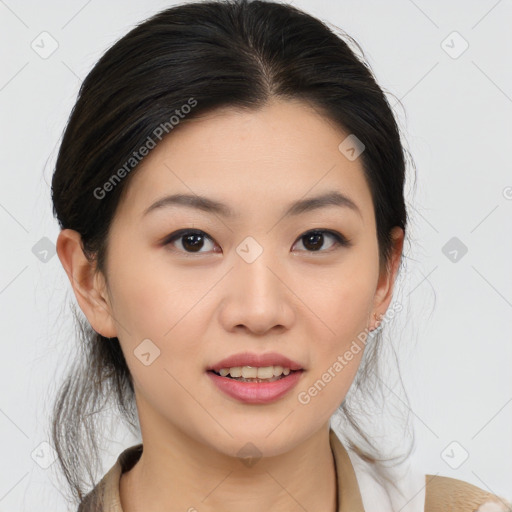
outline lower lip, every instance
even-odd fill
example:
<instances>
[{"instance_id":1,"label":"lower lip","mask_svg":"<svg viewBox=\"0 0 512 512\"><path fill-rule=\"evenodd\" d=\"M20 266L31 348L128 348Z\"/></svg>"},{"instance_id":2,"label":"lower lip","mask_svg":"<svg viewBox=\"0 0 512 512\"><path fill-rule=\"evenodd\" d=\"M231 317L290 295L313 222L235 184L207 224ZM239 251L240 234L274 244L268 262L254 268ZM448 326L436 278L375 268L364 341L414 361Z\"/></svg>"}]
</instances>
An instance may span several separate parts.
<instances>
[{"instance_id":1,"label":"lower lip","mask_svg":"<svg viewBox=\"0 0 512 512\"><path fill-rule=\"evenodd\" d=\"M273 402L284 396L287 393L296 385L301 377L303 370L290 372L289 375L273 382L242 382L231 378L218 375L211 371L207 372L215 385L223 392L229 396L245 403L258 404L265 404Z\"/></svg>"}]
</instances>

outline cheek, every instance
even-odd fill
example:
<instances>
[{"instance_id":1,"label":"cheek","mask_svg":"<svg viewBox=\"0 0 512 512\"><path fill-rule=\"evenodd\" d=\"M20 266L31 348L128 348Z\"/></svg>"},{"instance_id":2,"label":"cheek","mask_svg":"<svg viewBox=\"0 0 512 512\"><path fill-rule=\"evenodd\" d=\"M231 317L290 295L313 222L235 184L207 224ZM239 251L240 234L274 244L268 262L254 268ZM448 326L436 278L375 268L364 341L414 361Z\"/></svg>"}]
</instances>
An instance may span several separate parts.
<instances>
[{"instance_id":1,"label":"cheek","mask_svg":"<svg viewBox=\"0 0 512 512\"><path fill-rule=\"evenodd\" d=\"M136 257L120 264L112 276L112 289L115 299L115 315L126 330L118 328L119 338L126 361L139 395L144 398L138 405L145 408L143 415L152 414L145 404L151 404L151 409L158 410L164 415L171 414L168 404L173 404L172 410L178 410L185 417L190 414L197 414L197 406L184 389L191 389L198 378L191 370L191 361L201 361L203 357L200 344L201 334L204 330L201 318L202 309L200 299L207 290L207 286L195 286L190 277L148 259L142 265ZM198 365L197 372L202 369Z\"/></svg>"},{"instance_id":2,"label":"cheek","mask_svg":"<svg viewBox=\"0 0 512 512\"><path fill-rule=\"evenodd\" d=\"M324 295L323 299L319 297L316 303L318 315L323 321L319 324L317 334L313 335L315 348L311 347L311 370L307 378L299 391L298 401L309 410L314 409L316 415L326 421L341 404L354 380L364 353L368 332L368 317L372 302L372 283L368 278L362 279L357 274L340 272L341 280L331 285Z\"/></svg>"},{"instance_id":3,"label":"cheek","mask_svg":"<svg viewBox=\"0 0 512 512\"><path fill-rule=\"evenodd\" d=\"M367 327L369 313L371 309L374 295L374 283L366 278L354 274L347 276L343 283L339 283L338 288L332 291L330 302L330 313L332 318L333 326L337 338L345 341L357 335L358 332Z\"/></svg>"},{"instance_id":4,"label":"cheek","mask_svg":"<svg viewBox=\"0 0 512 512\"><path fill-rule=\"evenodd\" d=\"M131 358L135 365L139 344L148 338L160 351L158 359L167 367L177 367L179 363L195 355L198 349L194 341L199 339L200 326L196 316L199 303L206 290L206 286L195 286L188 275L167 264L165 258L152 258L149 253L139 254L133 251L128 259L117 258L118 263L110 273L110 285L114 298L113 312L118 324L118 334L128 362ZM151 344L146 342L150 349Z\"/></svg>"},{"instance_id":5,"label":"cheek","mask_svg":"<svg viewBox=\"0 0 512 512\"><path fill-rule=\"evenodd\" d=\"M316 294L313 304L317 304L319 315L329 328L327 340L335 346L342 348L342 343L351 339L367 327L369 316L372 306L378 280L377 258L372 256L371 250L360 250L352 253L334 270L325 278L323 285L323 293Z\"/></svg>"},{"instance_id":6,"label":"cheek","mask_svg":"<svg viewBox=\"0 0 512 512\"><path fill-rule=\"evenodd\" d=\"M317 386L311 391L319 408L329 411L333 404L340 404L353 381L363 356L368 336L369 319L378 278L378 261L376 245L369 245L351 253L337 269L331 272L329 280L325 279L323 283L324 293L315 295L314 310L322 321L315 337L317 343L322 346L322 350L312 350L312 366L314 370L308 380L308 386Z\"/></svg>"}]
</instances>

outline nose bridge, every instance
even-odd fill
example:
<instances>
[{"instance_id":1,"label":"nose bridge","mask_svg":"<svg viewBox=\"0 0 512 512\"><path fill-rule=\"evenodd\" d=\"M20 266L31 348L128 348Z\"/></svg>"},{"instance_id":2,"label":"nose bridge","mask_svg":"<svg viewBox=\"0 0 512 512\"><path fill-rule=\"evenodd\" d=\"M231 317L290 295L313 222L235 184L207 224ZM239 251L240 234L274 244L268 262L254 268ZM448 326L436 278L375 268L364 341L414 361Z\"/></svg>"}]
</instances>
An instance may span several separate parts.
<instances>
[{"instance_id":1,"label":"nose bridge","mask_svg":"<svg viewBox=\"0 0 512 512\"><path fill-rule=\"evenodd\" d=\"M279 281L271 270L272 266L278 266L276 263L276 255L272 253L270 245L264 246L251 236L247 236L236 248L237 257L235 259L235 280L241 284L242 288L245 288L244 296L250 296L256 300L264 297L268 300L274 300L279 287Z\"/></svg>"}]
</instances>

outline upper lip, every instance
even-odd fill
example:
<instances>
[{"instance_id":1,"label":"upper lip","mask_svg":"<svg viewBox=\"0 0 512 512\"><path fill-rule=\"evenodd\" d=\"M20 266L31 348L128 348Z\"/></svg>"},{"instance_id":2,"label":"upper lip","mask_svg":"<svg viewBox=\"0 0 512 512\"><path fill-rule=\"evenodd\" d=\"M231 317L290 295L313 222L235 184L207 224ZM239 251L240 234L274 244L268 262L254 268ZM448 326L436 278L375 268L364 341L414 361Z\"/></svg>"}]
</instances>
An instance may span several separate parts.
<instances>
[{"instance_id":1,"label":"upper lip","mask_svg":"<svg viewBox=\"0 0 512 512\"><path fill-rule=\"evenodd\" d=\"M280 366L294 370L299 370L303 369L300 364L278 353L272 352L271 353L259 354L250 353L246 352L233 355L226 358L208 367L207 371L213 370L218 372L221 368L229 368L246 366L257 367Z\"/></svg>"}]
</instances>

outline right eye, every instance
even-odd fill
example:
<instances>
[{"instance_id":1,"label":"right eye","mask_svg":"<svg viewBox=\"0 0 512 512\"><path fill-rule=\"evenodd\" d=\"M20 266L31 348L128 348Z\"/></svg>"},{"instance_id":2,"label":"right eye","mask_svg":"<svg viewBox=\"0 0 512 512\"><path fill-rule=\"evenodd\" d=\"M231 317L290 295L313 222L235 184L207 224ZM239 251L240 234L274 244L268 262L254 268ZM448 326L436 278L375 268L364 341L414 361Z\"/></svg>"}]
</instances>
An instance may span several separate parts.
<instances>
[{"instance_id":1,"label":"right eye","mask_svg":"<svg viewBox=\"0 0 512 512\"><path fill-rule=\"evenodd\" d=\"M204 232L199 230L191 230L184 229L171 233L162 244L166 246L173 245L172 250L176 250L190 254L199 253L204 253L210 251L200 251L204 246L204 240L207 239L213 242L213 239ZM181 248L177 248L174 244L178 242Z\"/></svg>"}]
</instances>

